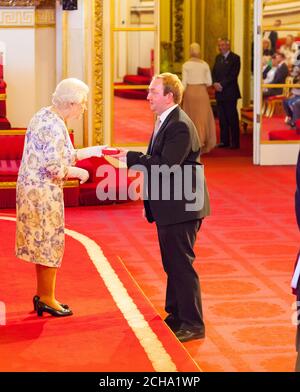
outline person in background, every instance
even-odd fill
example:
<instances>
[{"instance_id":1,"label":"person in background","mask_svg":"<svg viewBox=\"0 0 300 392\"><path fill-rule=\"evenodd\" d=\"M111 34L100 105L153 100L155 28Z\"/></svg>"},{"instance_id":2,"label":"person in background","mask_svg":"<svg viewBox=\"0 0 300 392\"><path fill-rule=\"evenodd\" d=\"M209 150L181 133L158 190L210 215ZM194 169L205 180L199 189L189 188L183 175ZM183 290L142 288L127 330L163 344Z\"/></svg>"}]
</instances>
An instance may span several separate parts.
<instances>
[{"instance_id":1,"label":"person in background","mask_svg":"<svg viewBox=\"0 0 300 392\"><path fill-rule=\"evenodd\" d=\"M264 84L268 84L273 81L277 69L277 65L276 54L272 56L271 60L271 64L267 64L264 66L262 75L263 81ZM267 89L263 90L267 92Z\"/></svg>"},{"instance_id":2,"label":"person in background","mask_svg":"<svg viewBox=\"0 0 300 392\"><path fill-rule=\"evenodd\" d=\"M88 171L74 166L76 161L93 156L101 156L103 146L96 146L75 150L71 142L65 122L72 119L80 118L86 108L89 89L86 84L76 78L70 78L61 81L57 86L53 95L51 106L40 109L32 118L27 129L22 159L18 175L16 195L16 257L36 265L37 287L36 294L33 298L33 306L39 316L46 312L57 317L73 315L69 305L63 304L56 300L55 291L57 270L60 266L64 252L64 214L63 185L65 180L69 178L78 178L82 184L89 178Z\"/></svg>"},{"instance_id":3,"label":"person in background","mask_svg":"<svg viewBox=\"0 0 300 392\"><path fill-rule=\"evenodd\" d=\"M182 100L183 86L176 74L164 73L154 77L149 87L148 99L152 111L158 115L156 125L146 153L131 151L124 151L118 156L121 158L126 156L128 168L140 168L148 174L148 182L144 185L148 192L148 197L144 201L144 215L149 223L156 223L163 267L167 275L167 283L165 309L168 314L164 322L170 327L181 342L204 338L205 334L199 278L193 264L195 257L194 249L197 233L200 229L203 219L210 214L209 198L204 179L203 187L196 183L200 178L200 144L196 127L191 120L179 106ZM193 196L202 194L204 198L201 203L194 205L195 200L188 201L185 188L188 183L193 189ZM160 184L169 184L168 197L165 196ZM168 174L171 169L176 171L171 178ZM157 196L151 194L153 190L157 191ZM193 209L188 207L190 203L194 204ZM173 180L176 176L177 182Z\"/></svg>"},{"instance_id":4,"label":"person in background","mask_svg":"<svg viewBox=\"0 0 300 392\"><path fill-rule=\"evenodd\" d=\"M273 53L275 53L277 48L276 47L278 38L278 34L276 30L278 27L279 29L282 23L280 19L276 19L274 23L274 30L266 31L264 33L263 38L266 38L270 40L271 44L271 49Z\"/></svg>"},{"instance_id":5,"label":"person in background","mask_svg":"<svg viewBox=\"0 0 300 392\"><path fill-rule=\"evenodd\" d=\"M284 54L285 55L286 63L289 69L291 69L295 63L296 57L298 50L298 46L295 41L295 39L293 35L289 34L290 35L287 35L285 44L281 46L279 52Z\"/></svg>"},{"instance_id":6,"label":"person in background","mask_svg":"<svg viewBox=\"0 0 300 392\"><path fill-rule=\"evenodd\" d=\"M270 81L269 84L284 84L289 72L287 65L285 61L285 55L282 53L276 53L275 57L275 61L273 58L272 61L273 67L276 67L276 71L274 74L273 80ZM268 88L263 92L263 96L265 97L277 95L281 95L283 91L282 86L281 88L275 87L273 88Z\"/></svg>"},{"instance_id":7,"label":"person in background","mask_svg":"<svg viewBox=\"0 0 300 392\"><path fill-rule=\"evenodd\" d=\"M216 58L212 72L212 76L216 93L217 107L221 133L221 142L218 147L229 147L233 149L236 149L240 147L240 137L239 116L237 110L237 104L238 100L241 96L238 84L238 78L240 70L240 57L231 51L230 46L230 41L227 39L218 39L218 46L220 54Z\"/></svg>"},{"instance_id":8,"label":"person in background","mask_svg":"<svg viewBox=\"0 0 300 392\"><path fill-rule=\"evenodd\" d=\"M262 42L263 52L263 56L269 56L269 57L273 55L274 53L271 47L271 43L270 39L266 38L263 38Z\"/></svg>"},{"instance_id":9,"label":"person in background","mask_svg":"<svg viewBox=\"0 0 300 392\"><path fill-rule=\"evenodd\" d=\"M294 106L299 100L300 102L300 88L298 88L294 87L291 91L291 96L283 101L283 106L286 113L287 117L285 121L288 124L292 127L296 127L296 120L298 119L298 115L297 110L294 110ZM300 84L300 68L295 66L291 74L294 78L293 83L296 84Z\"/></svg>"},{"instance_id":10,"label":"person in background","mask_svg":"<svg viewBox=\"0 0 300 392\"><path fill-rule=\"evenodd\" d=\"M296 121L300 119L300 100L296 102L295 102L293 106L293 118L295 122L295 126L298 133L300 133L300 125L298 121Z\"/></svg>"},{"instance_id":11,"label":"person in background","mask_svg":"<svg viewBox=\"0 0 300 392\"><path fill-rule=\"evenodd\" d=\"M190 59L182 65L182 83L184 87L183 109L193 122L197 129L201 147L201 153L206 153L212 150L216 144L216 130L214 118L210 103L207 87L212 85L212 79L210 69L208 64L200 58L200 45L197 43L192 43L190 47Z\"/></svg>"}]
</instances>

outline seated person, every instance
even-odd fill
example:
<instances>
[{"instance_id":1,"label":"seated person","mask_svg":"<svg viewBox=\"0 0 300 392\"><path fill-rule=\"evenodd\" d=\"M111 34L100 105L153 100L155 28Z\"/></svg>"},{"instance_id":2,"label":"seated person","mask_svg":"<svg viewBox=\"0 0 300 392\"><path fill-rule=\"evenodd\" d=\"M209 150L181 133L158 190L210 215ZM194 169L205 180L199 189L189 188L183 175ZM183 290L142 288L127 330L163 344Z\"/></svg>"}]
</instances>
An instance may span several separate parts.
<instances>
[{"instance_id":1,"label":"seated person","mask_svg":"<svg viewBox=\"0 0 300 392\"><path fill-rule=\"evenodd\" d=\"M297 126L296 120L299 120L300 118L300 100L298 100L298 101L294 103L293 108L293 119L296 125L297 132L298 131L300 131L300 124Z\"/></svg>"},{"instance_id":2,"label":"seated person","mask_svg":"<svg viewBox=\"0 0 300 392\"><path fill-rule=\"evenodd\" d=\"M279 51L284 54L286 58L286 62L289 68L290 68L294 65L295 61L295 57L297 52L298 52L298 45L296 44L294 36L290 34L286 38L286 42L285 44L281 46Z\"/></svg>"},{"instance_id":3,"label":"seated person","mask_svg":"<svg viewBox=\"0 0 300 392\"><path fill-rule=\"evenodd\" d=\"M293 88L291 91L292 95L288 98L283 101L283 106L287 117L285 122L291 126L291 127L295 127L295 122L298 117L295 114L294 107L295 103L299 101L300 99L300 88ZM300 84L300 67L296 66L295 66L291 74L294 78L293 83L296 84Z\"/></svg>"},{"instance_id":4,"label":"seated person","mask_svg":"<svg viewBox=\"0 0 300 392\"><path fill-rule=\"evenodd\" d=\"M276 45L278 38L278 34L276 30L281 26L282 22L280 19L276 19L274 23L274 30L268 31L267 29L264 33L263 38L267 38L270 40L271 44L271 48L274 54L276 50Z\"/></svg>"},{"instance_id":5,"label":"seated person","mask_svg":"<svg viewBox=\"0 0 300 392\"><path fill-rule=\"evenodd\" d=\"M276 53L275 57L272 62L277 68L272 81L268 84L284 84L285 80L289 73L287 65L285 61L285 55L282 53ZM263 96L266 97L270 96L281 95L283 90L282 88L269 88L263 92Z\"/></svg>"},{"instance_id":6,"label":"seated person","mask_svg":"<svg viewBox=\"0 0 300 392\"><path fill-rule=\"evenodd\" d=\"M274 53L271 47L271 42L269 38L263 38L262 42L263 52L263 56L272 56Z\"/></svg>"},{"instance_id":7,"label":"seated person","mask_svg":"<svg viewBox=\"0 0 300 392\"><path fill-rule=\"evenodd\" d=\"M263 60L263 64L266 64L263 67L263 75L262 73L263 82L264 84L268 84L272 82L274 78L275 73L277 69L276 60L276 55L273 55L271 59L271 61L267 61L268 60L267 59L264 55Z\"/></svg>"}]
</instances>

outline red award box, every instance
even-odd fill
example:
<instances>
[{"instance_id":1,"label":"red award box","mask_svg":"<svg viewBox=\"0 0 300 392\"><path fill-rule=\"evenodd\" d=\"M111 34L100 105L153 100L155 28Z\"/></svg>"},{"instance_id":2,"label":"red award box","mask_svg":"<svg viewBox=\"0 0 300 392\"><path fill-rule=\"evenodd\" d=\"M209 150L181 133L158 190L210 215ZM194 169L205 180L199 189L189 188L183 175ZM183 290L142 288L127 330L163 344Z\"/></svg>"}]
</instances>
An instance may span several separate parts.
<instances>
[{"instance_id":1,"label":"red award box","mask_svg":"<svg viewBox=\"0 0 300 392\"><path fill-rule=\"evenodd\" d=\"M116 148L110 148L108 147L102 150L103 155L115 155L120 153L120 150Z\"/></svg>"}]
</instances>

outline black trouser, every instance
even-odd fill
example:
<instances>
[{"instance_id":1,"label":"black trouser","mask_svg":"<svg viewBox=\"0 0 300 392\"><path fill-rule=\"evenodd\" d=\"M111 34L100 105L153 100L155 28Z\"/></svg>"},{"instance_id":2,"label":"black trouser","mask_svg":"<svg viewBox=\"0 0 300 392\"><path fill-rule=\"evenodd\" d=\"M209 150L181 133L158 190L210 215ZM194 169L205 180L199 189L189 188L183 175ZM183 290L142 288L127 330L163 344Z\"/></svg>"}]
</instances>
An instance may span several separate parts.
<instances>
[{"instance_id":1,"label":"black trouser","mask_svg":"<svg viewBox=\"0 0 300 392\"><path fill-rule=\"evenodd\" d=\"M157 226L159 242L164 269L167 274L167 284L165 309L167 313L172 314L181 322L181 328L188 328L196 330L204 330L204 326L202 308L199 279L197 274L192 265L195 258L193 248L196 240L197 232L201 226L202 220L195 220L172 225Z\"/></svg>"},{"instance_id":2,"label":"black trouser","mask_svg":"<svg viewBox=\"0 0 300 392\"><path fill-rule=\"evenodd\" d=\"M300 355L299 351L297 357L296 361L295 372L300 372Z\"/></svg>"},{"instance_id":3,"label":"black trouser","mask_svg":"<svg viewBox=\"0 0 300 392\"><path fill-rule=\"evenodd\" d=\"M217 105L218 115L220 126L220 141L226 146L239 147L240 143L240 133L239 118L237 110L237 100L217 101Z\"/></svg>"},{"instance_id":4,"label":"black trouser","mask_svg":"<svg viewBox=\"0 0 300 392\"><path fill-rule=\"evenodd\" d=\"M296 372L300 372L300 294L298 291L297 300L297 320L298 322L297 326L296 343L296 349L298 353L297 359L296 361L295 370Z\"/></svg>"}]
</instances>

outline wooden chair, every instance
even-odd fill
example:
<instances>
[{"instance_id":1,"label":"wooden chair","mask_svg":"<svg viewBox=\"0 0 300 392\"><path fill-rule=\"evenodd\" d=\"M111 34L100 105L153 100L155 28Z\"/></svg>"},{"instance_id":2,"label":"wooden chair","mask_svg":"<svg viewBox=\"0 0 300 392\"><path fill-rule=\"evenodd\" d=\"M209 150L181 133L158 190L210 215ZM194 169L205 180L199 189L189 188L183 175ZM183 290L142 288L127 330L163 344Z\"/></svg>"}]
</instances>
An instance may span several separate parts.
<instances>
[{"instance_id":1,"label":"wooden chair","mask_svg":"<svg viewBox=\"0 0 300 392\"><path fill-rule=\"evenodd\" d=\"M266 117L271 118L274 114L276 109L276 112L280 106L281 109L283 100L289 97L290 93L290 87L283 87L283 89L282 94L268 97L265 101L266 108L265 108L264 112L263 112ZM293 83L293 77L289 76L285 79L285 85L289 85Z\"/></svg>"},{"instance_id":2,"label":"wooden chair","mask_svg":"<svg viewBox=\"0 0 300 392\"><path fill-rule=\"evenodd\" d=\"M241 108L241 118L240 122L243 129L243 133L245 134L247 133L249 128L253 128L253 122L254 116L253 109L253 105L251 104L250 106Z\"/></svg>"}]
</instances>

